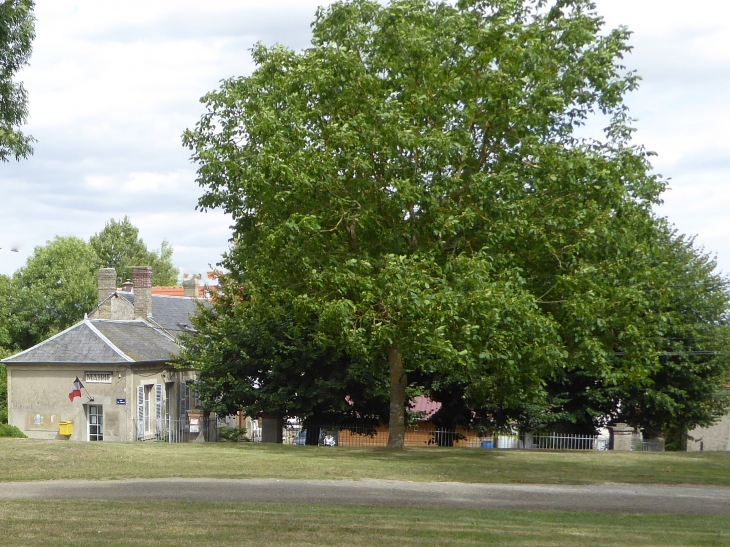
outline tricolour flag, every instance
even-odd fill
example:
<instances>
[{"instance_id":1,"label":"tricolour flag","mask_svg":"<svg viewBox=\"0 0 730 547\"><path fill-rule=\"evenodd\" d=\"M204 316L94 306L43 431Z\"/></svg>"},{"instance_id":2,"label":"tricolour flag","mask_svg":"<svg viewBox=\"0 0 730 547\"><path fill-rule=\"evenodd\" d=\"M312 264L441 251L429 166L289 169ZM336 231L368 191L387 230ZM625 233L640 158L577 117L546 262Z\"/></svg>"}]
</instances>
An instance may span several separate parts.
<instances>
[{"instance_id":1,"label":"tricolour flag","mask_svg":"<svg viewBox=\"0 0 730 547\"><path fill-rule=\"evenodd\" d=\"M72 390L69 393L69 398L71 402L77 397L81 397L82 395L81 390L84 386L77 376L74 382Z\"/></svg>"}]
</instances>

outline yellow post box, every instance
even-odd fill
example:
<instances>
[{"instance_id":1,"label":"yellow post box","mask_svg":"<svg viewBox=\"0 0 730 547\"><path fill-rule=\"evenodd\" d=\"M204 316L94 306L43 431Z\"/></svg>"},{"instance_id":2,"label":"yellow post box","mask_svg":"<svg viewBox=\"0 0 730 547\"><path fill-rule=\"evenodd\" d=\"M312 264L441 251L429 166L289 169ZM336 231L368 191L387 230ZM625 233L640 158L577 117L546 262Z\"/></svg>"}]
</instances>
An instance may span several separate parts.
<instances>
[{"instance_id":1,"label":"yellow post box","mask_svg":"<svg viewBox=\"0 0 730 547\"><path fill-rule=\"evenodd\" d=\"M63 436L68 436L72 435L73 423L69 421L63 421L59 422L59 434Z\"/></svg>"}]
</instances>

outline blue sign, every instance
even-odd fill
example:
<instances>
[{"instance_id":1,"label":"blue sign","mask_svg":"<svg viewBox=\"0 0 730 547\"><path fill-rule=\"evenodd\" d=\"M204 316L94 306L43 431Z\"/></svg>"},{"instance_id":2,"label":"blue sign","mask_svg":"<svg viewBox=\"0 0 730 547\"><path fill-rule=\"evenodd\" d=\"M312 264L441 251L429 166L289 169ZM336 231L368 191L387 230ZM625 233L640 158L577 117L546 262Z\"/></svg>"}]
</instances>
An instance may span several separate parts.
<instances>
[{"instance_id":1,"label":"blue sign","mask_svg":"<svg viewBox=\"0 0 730 547\"><path fill-rule=\"evenodd\" d=\"M119 405L126 405L126 399L124 398L117 398L116 400L116 404Z\"/></svg>"}]
</instances>

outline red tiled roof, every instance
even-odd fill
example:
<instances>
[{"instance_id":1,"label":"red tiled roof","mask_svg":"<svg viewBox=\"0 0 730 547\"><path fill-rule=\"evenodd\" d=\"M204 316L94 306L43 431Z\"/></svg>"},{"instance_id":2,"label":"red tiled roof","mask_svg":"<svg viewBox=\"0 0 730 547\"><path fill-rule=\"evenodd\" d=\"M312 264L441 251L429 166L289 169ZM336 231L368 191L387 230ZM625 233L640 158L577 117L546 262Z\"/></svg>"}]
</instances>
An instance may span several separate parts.
<instances>
[{"instance_id":1,"label":"red tiled roof","mask_svg":"<svg viewBox=\"0 0 730 547\"><path fill-rule=\"evenodd\" d=\"M442 405L440 402L434 401L425 396L418 396L410 401L411 412L416 412L423 413L423 419L428 420L440 409Z\"/></svg>"},{"instance_id":2,"label":"red tiled roof","mask_svg":"<svg viewBox=\"0 0 730 547\"><path fill-rule=\"evenodd\" d=\"M150 292L154 295L160 295L182 297L184 296L184 287L180 286L159 286L157 287L152 287ZM205 298L205 287L201 286L198 289L198 298Z\"/></svg>"}]
</instances>

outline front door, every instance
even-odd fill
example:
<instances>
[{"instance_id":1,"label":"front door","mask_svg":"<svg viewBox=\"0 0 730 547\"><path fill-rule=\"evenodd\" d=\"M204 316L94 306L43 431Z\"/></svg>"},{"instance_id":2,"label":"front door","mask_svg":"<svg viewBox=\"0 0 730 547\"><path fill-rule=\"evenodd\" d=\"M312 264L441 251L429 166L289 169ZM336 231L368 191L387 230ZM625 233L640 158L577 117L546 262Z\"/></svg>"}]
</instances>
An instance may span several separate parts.
<instances>
[{"instance_id":1,"label":"front door","mask_svg":"<svg viewBox=\"0 0 730 547\"><path fill-rule=\"evenodd\" d=\"M103 409L102 405L88 405L88 431L89 441L103 441Z\"/></svg>"}]
</instances>

